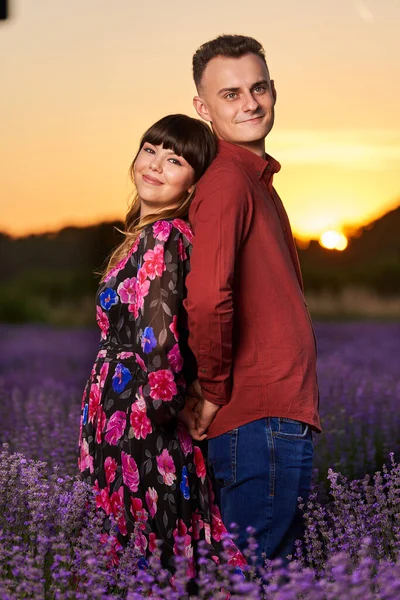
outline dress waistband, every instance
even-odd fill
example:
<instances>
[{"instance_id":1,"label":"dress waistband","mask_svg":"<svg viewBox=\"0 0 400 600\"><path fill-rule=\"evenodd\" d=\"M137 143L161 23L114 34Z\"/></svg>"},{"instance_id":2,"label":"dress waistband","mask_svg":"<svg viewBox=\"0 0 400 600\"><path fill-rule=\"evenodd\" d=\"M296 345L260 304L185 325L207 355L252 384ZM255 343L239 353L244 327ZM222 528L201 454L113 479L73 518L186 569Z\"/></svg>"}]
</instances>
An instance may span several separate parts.
<instances>
[{"instance_id":1,"label":"dress waistband","mask_svg":"<svg viewBox=\"0 0 400 600\"><path fill-rule=\"evenodd\" d=\"M98 353L98 357L109 358L112 360L117 360L130 361L137 362L135 354L132 350L132 344L115 344L108 342L101 342L99 346Z\"/></svg>"}]
</instances>

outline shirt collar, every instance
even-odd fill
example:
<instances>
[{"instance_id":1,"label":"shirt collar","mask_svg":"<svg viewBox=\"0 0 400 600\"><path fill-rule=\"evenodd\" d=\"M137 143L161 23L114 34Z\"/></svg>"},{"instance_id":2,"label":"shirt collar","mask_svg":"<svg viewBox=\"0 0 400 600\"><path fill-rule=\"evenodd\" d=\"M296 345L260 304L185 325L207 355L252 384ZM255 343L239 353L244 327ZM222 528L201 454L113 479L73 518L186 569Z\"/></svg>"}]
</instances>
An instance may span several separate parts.
<instances>
[{"instance_id":1,"label":"shirt collar","mask_svg":"<svg viewBox=\"0 0 400 600\"><path fill-rule=\"evenodd\" d=\"M280 171L281 167L280 163L271 156L265 153L264 157L260 157L247 149L220 139L218 141L218 153L222 155L230 155L240 161L244 165L247 170L259 179L270 179L272 175Z\"/></svg>"}]
</instances>

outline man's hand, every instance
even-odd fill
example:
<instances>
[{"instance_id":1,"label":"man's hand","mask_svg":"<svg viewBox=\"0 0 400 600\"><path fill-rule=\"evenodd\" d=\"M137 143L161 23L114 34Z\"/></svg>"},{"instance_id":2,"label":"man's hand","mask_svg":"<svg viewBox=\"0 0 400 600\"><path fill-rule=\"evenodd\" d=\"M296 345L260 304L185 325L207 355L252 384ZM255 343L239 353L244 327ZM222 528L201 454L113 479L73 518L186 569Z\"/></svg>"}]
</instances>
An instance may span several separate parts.
<instances>
[{"instance_id":1,"label":"man's hand","mask_svg":"<svg viewBox=\"0 0 400 600\"><path fill-rule=\"evenodd\" d=\"M178 417L186 426L191 437L195 439L200 441L206 438L206 435L199 436L197 429L197 420L200 414L201 408L202 399L197 396L185 396L185 405L183 409L179 412Z\"/></svg>"},{"instance_id":2,"label":"man's hand","mask_svg":"<svg viewBox=\"0 0 400 600\"><path fill-rule=\"evenodd\" d=\"M202 400L201 412L196 421L196 432L199 437L193 437L198 440L206 438L204 437L208 429L215 417L217 413L221 407L205 399Z\"/></svg>"}]
</instances>

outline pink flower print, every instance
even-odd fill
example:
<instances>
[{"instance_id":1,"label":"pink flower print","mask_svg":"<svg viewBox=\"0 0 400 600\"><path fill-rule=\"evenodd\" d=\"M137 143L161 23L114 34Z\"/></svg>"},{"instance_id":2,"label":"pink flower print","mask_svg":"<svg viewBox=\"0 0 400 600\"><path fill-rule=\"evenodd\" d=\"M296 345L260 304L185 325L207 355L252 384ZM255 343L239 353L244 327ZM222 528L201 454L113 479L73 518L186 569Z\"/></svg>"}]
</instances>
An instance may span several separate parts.
<instances>
[{"instance_id":1,"label":"pink flower print","mask_svg":"<svg viewBox=\"0 0 400 600\"><path fill-rule=\"evenodd\" d=\"M177 430L178 437L180 444L185 456L187 456L193 452L193 441L188 431L186 425L182 421L178 421Z\"/></svg>"},{"instance_id":2,"label":"pink flower print","mask_svg":"<svg viewBox=\"0 0 400 600\"><path fill-rule=\"evenodd\" d=\"M122 546L118 540L117 536L112 536L106 533L100 535L100 541L102 544L107 545L107 555L111 557L111 564L117 566L118 566L120 560L118 552L123 550Z\"/></svg>"},{"instance_id":3,"label":"pink flower print","mask_svg":"<svg viewBox=\"0 0 400 600\"><path fill-rule=\"evenodd\" d=\"M137 465L133 457L123 452L121 453L122 467L122 475L123 481L127 486L131 492L137 492L139 484L139 474Z\"/></svg>"},{"instance_id":4,"label":"pink flower print","mask_svg":"<svg viewBox=\"0 0 400 600\"><path fill-rule=\"evenodd\" d=\"M155 533L150 533L149 536L149 551L153 553L157 548L157 538Z\"/></svg>"},{"instance_id":5,"label":"pink flower print","mask_svg":"<svg viewBox=\"0 0 400 600\"><path fill-rule=\"evenodd\" d=\"M101 349L101 351L100 349L97 355L97 358L105 358L107 354L107 351L105 349Z\"/></svg>"},{"instance_id":6,"label":"pink flower print","mask_svg":"<svg viewBox=\"0 0 400 600\"><path fill-rule=\"evenodd\" d=\"M177 393L176 383L175 383L173 374L170 370L164 369L149 373L150 395L154 400L171 401Z\"/></svg>"},{"instance_id":7,"label":"pink flower print","mask_svg":"<svg viewBox=\"0 0 400 600\"><path fill-rule=\"evenodd\" d=\"M173 535L175 542L173 549L175 555L183 555L190 559L193 555L193 548L191 544L191 537L188 533L187 527L186 526L182 519L178 519L176 525L177 525L173 532Z\"/></svg>"},{"instance_id":8,"label":"pink flower print","mask_svg":"<svg viewBox=\"0 0 400 600\"><path fill-rule=\"evenodd\" d=\"M156 458L157 464L157 468L159 472L163 478L164 483L169 486L173 485L174 481L176 478L175 471L176 473L175 465L172 457L169 453L167 449L164 449L162 453Z\"/></svg>"},{"instance_id":9,"label":"pink flower print","mask_svg":"<svg viewBox=\"0 0 400 600\"><path fill-rule=\"evenodd\" d=\"M91 386L89 396L88 419L92 424L97 413L100 402L100 389L98 384L94 383Z\"/></svg>"},{"instance_id":10,"label":"pink flower print","mask_svg":"<svg viewBox=\"0 0 400 600\"><path fill-rule=\"evenodd\" d=\"M146 551L148 543L146 538L144 534L140 531L139 531L135 537L134 541L134 545L135 549L139 554L144 555Z\"/></svg>"},{"instance_id":11,"label":"pink flower print","mask_svg":"<svg viewBox=\"0 0 400 600\"><path fill-rule=\"evenodd\" d=\"M131 506L130 510L134 518L135 523L137 523L139 528L143 530L146 529L146 525L148 518L148 513L144 508L142 502L140 498L135 498L131 497Z\"/></svg>"},{"instance_id":12,"label":"pink flower print","mask_svg":"<svg viewBox=\"0 0 400 600\"><path fill-rule=\"evenodd\" d=\"M106 432L105 437L105 441L111 445L116 446L119 440L123 434L126 426L126 413L123 411L117 411L112 414L107 424Z\"/></svg>"},{"instance_id":13,"label":"pink flower print","mask_svg":"<svg viewBox=\"0 0 400 600\"><path fill-rule=\"evenodd\" d=\"M197 511L192 513L192 535L194 540L199 540L201 531L202 530L204 525L204 521L202 519L200 514Z\"/></svg>"},{"instance_id":14,"label":"pink flower print","mask_svg":"<svg viewBox=\"0 0 400 600\"><path fill-rule=\"evenodd\" d=\"M205 541L209 544L211 544L211 527L209 523L204 523L204 525Z\"/></svg>"},{"instance_id":15,"label":"pink flower print","mask_svg":"<svg viewBox=\"0 0 400 600\"><path fill-rule=\"evenodd\" d=\"M161 220L163 221L158 221L154 223L152 227L154 236L157 240L163 241L167 241L169 237L172 227L172 223L168 221L165 221Z\"/></svg>"},{"instance_id":16,"label":"pink flower print","mask_svg":"<svg viewBox=\"0 0 400 600\"><path fill-rule=\"evenodd\" d=\"M100 327L102 334L101 332L101 337L102 339L106 339L108 331L110 326L108 318L106 313L102 310L100 306L96 306L96 319L99 327Z\"/></svg>"},{"instance_id":17,"label":"pink flower print","mask_svg":"<svg viewBox=\"0 0 400 600\"><path fill-rule=\"evenodd\" d=\"M182 238L179 238L178 243L178 256L180 261L182 261L186 260L187 256L185 248L183 243Z\"/></svg>"},{"instance_id":18,"label":"pink flower print","mask_svg":"<svg viewBox=\"0 0 400 600\"><path fill-rule=\"evenodd\" d=\"M105 476L108 488L113 481L114 481L116 473L117 465L118 467L116 460L109 456L105 459L104 464Z\"/></svg>"},{"instance_id":19,"label":"pink flower print","mask_svg":"<svg viewBox=\"0 0 400 600\"><path fill-rule=\"evenodd\" d=\"M181 219L174 219L172 223L175 227L177 229L187 238L190 243L193 241L193 233L190 227L186 222Z\"/></svg>"},{"instance_id":20,"label":"pink flower print","mask_svg":"<svg viewBox=\"0 0 400 600\"><path fill-rule=\"evenodd\" d=\"M90 455L89 450L89 446L87 440L83 438L80 451L80 471L82 472L89 468L89 472L92 473L94 472L93 461L93 456Z\"/></svg>"},{"instance_id":21,"label":"pink flower print","mask_svg":"<svg viewBox=\"0 0 400 600\"><path fill-rule=\"evenodd\" d=\"M147 277L151 280L153 280L157 277L161 277L162 273L166 270L166 267L164 259L164 245L158 244L154 246L154 250L150 249L144 254L144 259L145 261L141 270L145 270L144 271Z\"/></svg>"},{"instance_id":22,"label":"pink flower print","mask_svg":"<svg viewBox=\"0 0 400 600\"><path fill-rule=\"evenodd\" d=\"M152 431L152 425L150 420L147 416L146 411L146 406L145 402L143 398L139 398L131 407L130 424L132 428L135 439L145 439Z\"/></svg>"},{"instance_id":23,"label":"pink flower print","mask_svg":"<svg viewBox=\"0 0 400 600\"><path fill-rule=\"evenodd\" d=\"M108 374L110 363L108 362L104 362L100 370L99 379L99 385L100 389L103 389Z\"/></svg>"},{"instance_id":24,"label":"pink flower print","mask_svg":"<svg viewBox=\"0 0 400 600\"><path fill-rule=\"evenodd\" d=\"M224 552L229 556L227 563L231 565L239 567L244 566L248 564L244 556L236 546L233 541L226 538L224 545Z\"/></svg>"},{"instance_id":25,"label":"pink flower print","mask_svg":"<svg viewBox=\"0 0 400 600\"><path fill-rule=\"evenodd\" d=\"M96 508L102 508L106 514L106 516L110 514L112 509L111 506L108 489L106 488L100 489L99 485L96 479L94 486L94 490L96 494Z\"/></svg>"},{"instance_id":26,"label":"pink flower print","mask_svg":"<svg viewBox=\"0 0 400 600\"><path fill-rule=\"evenodd\" d=\"M143 360L138 353L135 353L135 359L140 368L144 371L147 372L147 369L145 364Z\"/></svg>"},{"instance_id":27,"label":"pink flower print","mask_svg":"<svg viewBox=\"0 0 400 600\"><path fill-rule=\"evenodd\" d=\"M137 285L136 294L136 298L135 302L129 305L128 310L133 313L134 317L137 318L139 314L139 310L142 310L144 305L144 299L147 295L149 291L150 286L150 282L147 278L144 268L140 268L137 275L137 280L136 287Z\"/></svg>"},{"instance_id":28,"label":"pink flower print","mask_svg":"<svg viewBox=\"0 0 400 600\"><path fill-rule=\"evenodd\" d=\"M128 254L127 256L123 258L109 271L104 279L104 282L107 282L113 277L122 269L123 269L127 262L128 262L129 256Z\"/></svg>"},{"instance_id":29,"label":"pink flower print","mask_svg":"<svg viewBox=\"0 0 400 600\"><path fill-rule=\"evenodd\" d=\"M102 434L104 430L107 418L105 413L101 405L99 405L98 410L97 417L96 436L95 441L96 439L96 443L101 444L102 440Z\"/></svg>"},{"instance_id":30,"label":"pink flower print","mask_svg":"<svg viewBox=\"0 0 400 600\"><path fill-rule=\"evenodd\" d=\"M124 498L124 489L122 484L119 489L113 493L110 497L110 501L113 515L115 516L116 522L119 530L122 535L127 535L126 518L125 519L123 496Z\"/></svg>"},{"instance_id":31,"label":"pink flower print","mask_svg":"<svg viewBox=\"0 0 400 600\"><path fill-rule=\"evenodd\" d=\"M133 357L134 353L132 352L121 352L117 354L117 359L121 359L121 360Z\"/></svg>"},{"instance_id":32,"label":"pink flower print","mask_svg":"<svg viewBox=\"0 0 400 600\"><path fill-rule=\"evenodd\" d=\"M206 476L206 468L204 458L201 450L198 446L194 446L194 461L196 468L196 475L204 481L204 479Z\"/></svg>"},{"instance_id":33,"label":"pink flower print","mask_svg":"<svg viewBox=\"0 0 400 600\"><path fill-rule=\"evenodd\" d=\"M136 281L136 277L128 278L120 283L117 289L120 299L122 303L131 304L136 302L136 292L137 286Z\"/></svg>"},{"instance_id":34,"label":"pink flower print","mask_svg":"<svg viewBox=\"0 0 400 600\"><path fill-rule=\"evenodd\" d=\"M222 540L223 534L227 533L226 528L222 520L219 510L215 504L211 503L210 507L212 516L211 525L211 531L213 539L218 542Z\"/></svg>"},{"instance_id":35,"label":"pink flower print","mask_svg":"<svg viewBox=\"0 0 400 600\"><path fill-rule=\"evenodd\" d=\"M173 333L176 342L179 338L179 333L177 325L178 323L178 319L177 315L174 315L172 321L172 322L169 326L170 331Z\"/></svg>"},{"instance_id":36,"label":"pink flower print","mask_svg":"<svg viewBox=\"0 0 400 600\"><path fill-rule=\"evenodd\" d=\"M177 342L169 352L167 356L168 360L173 372L178 373L182 370L183 366L183 360L180 351L178 343Z\"/></svg>"},{"instance_id":37,"label":"pink flower print","mask_svg":"<svg viewBox=\"0 0 400 600\"><path fill-rule=\"evenodd\" d=\"M153 519L157 511L157 508L158 494L155 488L151 487L149 487L145 494L146 502L151 516Z\"/></svg>"}]
</instances>

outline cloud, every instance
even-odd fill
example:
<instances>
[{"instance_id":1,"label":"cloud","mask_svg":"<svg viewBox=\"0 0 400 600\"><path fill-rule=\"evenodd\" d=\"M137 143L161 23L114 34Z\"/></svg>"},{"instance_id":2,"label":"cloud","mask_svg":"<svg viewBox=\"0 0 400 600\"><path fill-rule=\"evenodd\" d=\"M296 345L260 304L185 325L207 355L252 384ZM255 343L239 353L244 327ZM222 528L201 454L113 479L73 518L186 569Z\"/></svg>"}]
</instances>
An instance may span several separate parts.
<instances>
[{"instance_id":1,"label":"cloud","mask_svg":"<svg viewBox=\"0 0 400 600\"><path fill-rule=\"evenodd\" d=\"M353 0L355 8L359 15L362 20L367 23L372 23L374 20L374 15L364 0Z\"/></svg>"},{"instance_id":2,"label":"cloud","mask_svg":"<svg viewBox=\"0 0 400 600\"><path fill-rule=\"evenodd\" d=\"M323 131L298 130L294 131L281 131L274 134L273 143L273 150L279 161L285 164L308 164L338 166L342 168L381 171L400 167L400 131L390 130L329 130Z\"/></svg>"}]
</instances>

